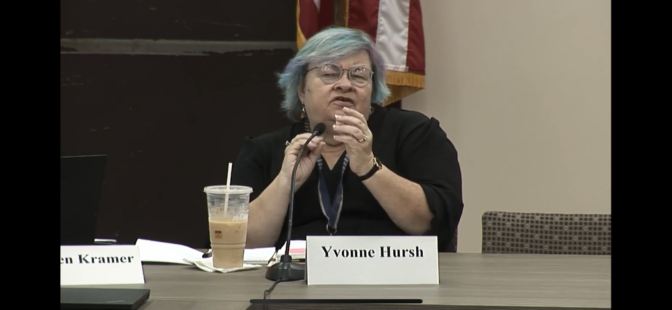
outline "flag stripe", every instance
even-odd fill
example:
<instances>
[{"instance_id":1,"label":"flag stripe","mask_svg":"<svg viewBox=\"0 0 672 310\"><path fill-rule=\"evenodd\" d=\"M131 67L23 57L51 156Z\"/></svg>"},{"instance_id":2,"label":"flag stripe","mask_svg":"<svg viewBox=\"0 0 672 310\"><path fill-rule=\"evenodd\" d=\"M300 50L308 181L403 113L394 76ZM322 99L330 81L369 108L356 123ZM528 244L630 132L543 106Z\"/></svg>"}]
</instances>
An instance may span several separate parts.
<instances>
[{"instance_id":1,"label":"flag stripe","mask_svg":"<svg viewBox=\"0 0 672 310\"><path fill-rule=\"evenodd\" d=\"M312 0L298 0L299 11L298 18L299 28L305 39L307 39L317 33L319 29L318 16L319 13L315 4Z\"/></svg>"},{"instance_id":2,"label":"flag stripe","mask_svg":"<svg viewBox=\"0 0 672 310\"><path fill-rule=\"evenodd\" d=\"M410 72L412 72L424 75L425 73L425 50L424 33L422 19L420 0L410 0L409 15L409 24L408 28L409 32L408 39L408 50L406 64Z\"/></svg>"},{"instance_id":3,"label":"flag stripe","mask_svg":"<svg viewBox=\"0 0 672 310\"><path fill-rule=\"evenodd\" d=\"M361 30L368 34L375 43L376 39L378 25L379 5L378 1L366 1L356 0L354 1L349 1L348 12L347 27Z\"/></svg>"},{"instance_id":4,"label":"flag stripe","mask_svg":"<svg viewBox=\"0 0 672 310\"><path fill-rule=\"evenodd\" d=\"M383 106L404 98L424 88L425 70L425 52L421 8L419 0L345 0L345 27L359 29L368 34L375 43L386 64L386 82L391 91L391 96L383 102ZM334 0L297 0L297 48L302 48L304 42L321 30L334 24Z\"/></svg>"},{"instance_id":5,"label":"flag stripe","mask_svg":"<svg viewBox=\"0 0 672 310\"><path fill-rule=\"evenodd\" d=\"M380 0L379 7L378 25L376 37L376 45L382 56L388 70L398 71L403 72L407 71L406 59L408 43L408 34L409 10L410 0Z\"/></svg>"},{"instance_id":6,"label":"flag stripe","mask_svg":"<svg viewBox=\"0 0 672 310\"><path fill-rule=\"evenodd\" d=\"M334 5L333 0L313 0L320 3L318 12L319 11L318 23L319 31L327 27L333 26L334 22Z\"/></svg>"}]
</instances>

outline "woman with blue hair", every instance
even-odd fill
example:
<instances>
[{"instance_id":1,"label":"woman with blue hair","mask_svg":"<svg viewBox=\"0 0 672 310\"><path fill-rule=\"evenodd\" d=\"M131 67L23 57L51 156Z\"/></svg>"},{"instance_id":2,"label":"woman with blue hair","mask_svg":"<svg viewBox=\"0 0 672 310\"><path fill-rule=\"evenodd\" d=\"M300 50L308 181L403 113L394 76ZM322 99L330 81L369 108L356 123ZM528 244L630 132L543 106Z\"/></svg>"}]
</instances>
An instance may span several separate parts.
<instances>
[{"instance_id":1,"label":"woman with blue hair","mask_svg":"<svg viewBox=\"0 0 672 310\"><path fill-rule=\"evenodd\" d=\"M296 174L292 239L305 240L306 235L438 235L439 251L452 253L456 250L452 240L463 210L460 169L455 148L435 119L416 112L380 106L390 93L385 81L385 65L373 42L363 31L347 28L328 28L311 37L289 63L279 77L279 85L284 93L283 109L293 124L277 131L254 138L247 138L232 171L232 184L249 186L254 189L249 207L247 248L274 246L279 249L286 241L286 226L292 170L296 160L300 161ZM303 154L299 155L300 148L320 122L326 125L325 133L310 140Z\"/></svg>"}]
</instances>

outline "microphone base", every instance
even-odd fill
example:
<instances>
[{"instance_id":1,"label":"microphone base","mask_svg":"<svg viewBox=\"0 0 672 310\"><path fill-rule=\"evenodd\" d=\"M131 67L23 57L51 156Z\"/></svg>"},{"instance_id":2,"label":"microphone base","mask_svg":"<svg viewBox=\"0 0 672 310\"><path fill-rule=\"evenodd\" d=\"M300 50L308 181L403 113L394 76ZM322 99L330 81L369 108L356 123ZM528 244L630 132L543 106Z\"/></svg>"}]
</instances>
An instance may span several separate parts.
<instances>
[{"instance_id":1,"label":"microphone base","mask_svg":"<svg viewBox=\"0 0 672 310\"><path fill-rule=\"evenodd\" d=\"M284 255L281 257L281 261L268 268L266 274L266 279L273 281L281 280L283 282L296 281L305 279L305 271L306 269L304 264L299 264L291 262L292 258L288 255Z\"/></svg>"}]
</instances>

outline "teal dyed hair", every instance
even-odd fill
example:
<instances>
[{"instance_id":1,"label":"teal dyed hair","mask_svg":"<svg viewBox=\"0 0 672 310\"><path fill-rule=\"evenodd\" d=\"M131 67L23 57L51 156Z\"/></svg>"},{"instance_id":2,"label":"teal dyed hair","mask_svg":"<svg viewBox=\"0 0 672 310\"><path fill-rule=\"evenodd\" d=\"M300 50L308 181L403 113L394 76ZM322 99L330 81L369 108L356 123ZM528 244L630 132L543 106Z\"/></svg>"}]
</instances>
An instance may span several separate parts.
<instances>
[{"instance_id":1,"label":"teal dyed hair","mask_svg":"<svg viewBox=\"0 0 672 310\"><path fill-rule=\"evenodd\" d=\"M374 73L372 81L372 104L382 104L386 98L390 95L390 91L386 84L385 79L386 70L381 56L376 49L375 45L368 35L362 31L350 28L327 28L309 38L295 56L289 62L283 72L279 74L278 84L284 94L284 99L281 106L290 120L299 120L302 108L297 91L303 85L308 63L325 63L334 62L355 53L362 51L367 51L371 60L372 69Z\"/></svg>"}]
</instances>

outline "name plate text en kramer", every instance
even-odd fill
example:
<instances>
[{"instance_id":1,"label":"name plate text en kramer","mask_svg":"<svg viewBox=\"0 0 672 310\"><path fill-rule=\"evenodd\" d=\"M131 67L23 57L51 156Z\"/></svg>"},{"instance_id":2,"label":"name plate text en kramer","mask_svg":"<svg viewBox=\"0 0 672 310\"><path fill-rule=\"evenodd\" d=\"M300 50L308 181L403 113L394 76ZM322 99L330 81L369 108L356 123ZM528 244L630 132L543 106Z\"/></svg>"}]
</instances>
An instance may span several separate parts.
<instances>
[{"instance_id":1,"label":"name plate text en kramer","mask_svg":"<svg viewBox=\"0 0 672 310\"><path fill-rule=\"evenodd\" d=\"M119 284L145 284L144 274L138 248L136 245L94 245L92 246L61 246L61 285L96 285Z\"/></svg>"}]
</instances>

